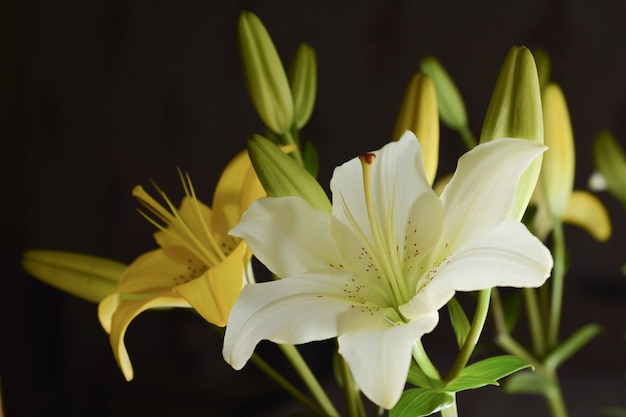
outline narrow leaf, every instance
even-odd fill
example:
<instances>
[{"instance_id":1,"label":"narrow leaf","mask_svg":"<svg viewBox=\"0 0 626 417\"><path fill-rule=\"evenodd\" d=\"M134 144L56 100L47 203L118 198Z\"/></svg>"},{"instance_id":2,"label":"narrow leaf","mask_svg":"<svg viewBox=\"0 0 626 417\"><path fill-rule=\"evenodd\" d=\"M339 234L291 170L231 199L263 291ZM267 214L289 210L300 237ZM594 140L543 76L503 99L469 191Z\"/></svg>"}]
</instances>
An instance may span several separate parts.
<instances>
[{"instance_id":1,"label":"narrow leaf","mask_svg":"<svg viewBox=\"0 0 626 417\"><path fill-rule=\"evenodd\" d=\"M583 347L593 338L602 332L603 328L600 325L593 323L584 326L579 329L563 342L549 354L545 361L545 366L550 369L555 369Z\"/></svg>"},{"instance_id":2,"label":"narrow leaf","mask_svg":"<svg viewBox=\"0 0 626 417\"><path fill-rule=\"evenodd\" d=\"M502 355L500 356L492 357L475 363L468 366L460 372L459 377L474 377L496 381L518 371L531 366L528 362L514 355Z\"/></svg>"},{"instance_id":3,"label":"narrow leaf","mask_svg":"<svg viewBox=\"0 0 626 417\"><path fill-rule=\"evenodd\" d=\"M537 394L543 394L553 386L553 382L540 374L530 371L523 371L511 376L505 383L503 387L505 391L509 393L524 394L530 393Z\"/></svg>"},{"instance_id":4,"label":"narrow leaf","mask_svg":"<svg viewBox=\"0 0 626 417\"><path fill-rule=\"evenodd\" d=\"M426 388L435 388L431 380L421 369L413 360L407 377L408 382L419 387Z\"/></svg>"},{"instance_id":5,"label":"narrow leaf","mask_svg":"<svg viewBox=\"0 0 626 417\"><path fill-rule=\"evenodd\" d=\"M427 416L446 408L450 407L454 403L455 399L453 394L446 392L421 388L410 389L405 391L397 404L389 413L389 417L416 417Z\"/></svg>"},{"instance_id":6,"label":"narrow leaf","mask_svg":"<svg viewBox=\"0 0 626 417\"><path fill-rule=\"evenodd\" d=\"M458 301L453 297L447 304L448 309L451 323L453 327L456 338L457 343L460 349L465 342L470 329L470 324L468 319L462 307Z\"/></svg>"}]
</instances>

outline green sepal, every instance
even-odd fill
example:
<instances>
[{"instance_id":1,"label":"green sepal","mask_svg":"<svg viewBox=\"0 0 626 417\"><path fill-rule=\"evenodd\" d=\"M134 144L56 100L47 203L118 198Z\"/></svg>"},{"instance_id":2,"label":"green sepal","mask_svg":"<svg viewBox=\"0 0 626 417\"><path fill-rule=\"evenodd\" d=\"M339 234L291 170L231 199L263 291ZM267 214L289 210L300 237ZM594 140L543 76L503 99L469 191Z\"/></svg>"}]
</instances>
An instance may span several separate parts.
<instances>
[{"instance_id":1,"label":"green sepal","mask_svg":"<svg viewBox=\"0 0 626 417\"><path fill-rule=\"evenodd\" d=\"M98 303L107 296L116 291L119 280L127 266L122 263L104 258L88 255L61 251L41 250L31 250L24 253L22 260L22 267L30 274L39 280L62 291L94 303Z\"/></svg>"},{"instance_id":2,"label":"green sepal","mask_svg":"<svg viewBox=\"0 0 626 417\"><path fill-rule=\"evenodd\" d=\"M316 54L312 47L307 44L303 43L299 47L290 65L288 72L288 78L293 100L293 124L297 129L301 129L308 121L312 113L315 103L317 88L317 67Z\"/></svg>"},{"instance_id":3,"label":"green sepal","mask_svg":"<svg viewBox=\"0 0 626 417\"><path fill-rule=\"evenodd\" d=\"M296 196L304 199L314 208L330 213L332 208L331 204L324 190L312 175L301 165L266 138L256 134L248 141L248 150L252 164L259 179L269 197L277 197Z\"/></svg>"},{"instance_id":4,"label":"green sepal","mask_svg":"<svg viewBox=\"0 0 626 417\"><path fill-rule=\"evenodd\" d=\"M302 152L303 159L305 168L312 176L316 178L318 174L319 170L319 159L318 154L314 146L311 142L307 141L304 145Z\"/></svg>"},{"instance_id":5,"label":"green sepal","mask_svg":"<svg viewBox=\"0 0 626 417\"><path fill-rule=\"evenodd\" d=\"M626 207L626 156L623 150L612 134L606 130L602 130L595 135L593 142L593 146L594 164L606 180L609 192L616 198Z\"/></svg>"},{"instance_id":6,"label":"green sepal","mask_svg":"<svg viewBox=\"0 0 626 417\"><path fill-rule=\"evenodd\" d=\"M504 383L503 388L505 392L516 394L538 394L545 395L546 392L554 387L554 382L545 376L532 371L523 371L513 375Z\"/></svg>"},{"instance_id":7,"label":"green sepal","mask_svg":"<svg viewBox=\"0 0 626 417\"><path fill-rule=\"evenodd\" d=\"M454 404L455 400L454 394L447 392L422 388L415 388L404 391L399 401L389 412L389 417L416 417L427 416L446 408Z\"/></svg>"},{"instance_id":8,"label":"green sepal","mask_svg":"<svg viewBox=\"0 0 626 417\"><path fill-rule=\"evenodd\" d=\"M293 102L288 80L279 56L271 39L266 29L260 20L253 12L243 11L240 16L238 28L239 38L239 45L245 82L252 102L259 116L268 129L276 133L282 133L291 128L293 121Z\"/></svg>"},{"instance_id":9,"label":"green sepal","mask_svg":"<svg viewBox=\"0 0 626 417\"><path fill-rule=\"evenodd\" d=\"M465 342L470 329L470 323L462 307L454 296L448 303L447 305L451 323L452 324L458 346L461 348Z\"/></svg>"},{"instance_id":10,"label":"green sepal","mask_svg":"<svg viewBox=\"0 0 626 417\"><path fill-rule=\"evenodd\" d=\"M479 388L486 385L499 385L498 380L526 368L531 366L528 362L514 355L503 355L492 357L475 363L464 368L459 375L446 385L445 390L451 392L457 392L472 389Z\"/></svg>"},{"instance_id":11,"label":"green sepal","mask_svg":"<svg viewBox=\"0 0 626 417\"><path fill-rule=\"evenodd\" d=\"M553 370L568 359L586 345L586 344L603 331L603 327L594 323L590 323L580 328L564 341L559 344L545 359L544 363L547 368Z\"/></svg>"}]
</instances>

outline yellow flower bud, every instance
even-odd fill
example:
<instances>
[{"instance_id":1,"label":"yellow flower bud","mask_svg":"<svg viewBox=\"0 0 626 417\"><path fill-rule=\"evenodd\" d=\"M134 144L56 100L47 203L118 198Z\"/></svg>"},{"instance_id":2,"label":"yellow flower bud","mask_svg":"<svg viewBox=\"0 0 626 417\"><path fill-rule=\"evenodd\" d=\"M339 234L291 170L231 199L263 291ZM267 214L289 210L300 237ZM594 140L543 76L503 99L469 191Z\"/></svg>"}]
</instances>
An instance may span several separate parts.
<instances>
[{"instance_id":1,"label":"yellow flower bud","mask_svg":"<svg viewBox=\"0 0 626 417\"><path fill-rule=\"evenodd\" d=\"M117 290L118 281L128 265L115 261L95 256L67 252L44 250L31 250L24 253L22 260L22 266L30 274L39 280L62 291L91 302L97 303Z\"/></svg>"},{"instance_id":2,"label":"yellow flower bud","mask_svg":"<svg viewBox=\"0 0 626 417\"><path fill-rule=\"evenodd\" d=\"M575 169L575 150L572 129L566 102L561 90L555 83L549 83L543 94L543 105L544 139L548 149L544 154L540 177L545 200L551 216L560 218L564 212L573 189Z\"/></svg>"},{"instance_id":3,"label":"yellow flower bud","mask_svg":"<svg viewBox=\"0 0 626 417\"><path fill-rule=\"evenodd\" d=\"M427 75L420 73L415 73L412 77L407 88L396 123L393 135L393 140L398 140L407 129L414 132L421 146L427 180L432 185L437 171L439 152L439 120L437 108L437 98L434 83Z\"/></svg>"},{"instance_id":4,"label":"yellow flower bud","mask_svg":"<svg viewBox=\"0 0 626 417\"><path fill-rule=\"evenodd\" d=\"M484 121L480 139L481 143L501 138L521 138L543 143L543 120L541 98L537 69L531 51L524 47L513 47L508 54L501 69ZM519 180L516 197L516 202L511 215L518 219L522 218L537 182L541 167L541 154L530 165Z\"/></svg>"},{"instance_id":5,"label":"yellow flower bud","mask_svg":"<svg viewBox=\"0 0 626 417\"><path fill-rule=\"evenodd\" d=\"M310 117L314 106L316 96L317 84L317 69L316 56L313 48L306 44L301 44L296 53L290 66L288 76L293 98L293 121L296 128L300 129L306 124Z\"/></svg>"},{"instance_id":6,"label":"yellow flower bud","mask_svg":"<svg viewBox=\"0 0 626 417\"><path fill-rule=\"evenodd\" d=\"M622 148L609 131L601 131L596 134L593 143L594 164L606 180L609 192L626 206L626 157Z\"/></svg>"},{"instance_id":7,"label":"yellow flower bud","mask_svg":"<svg viewBox=\"0 0 626 417\"><path fill-rule=\"evenodd\" d=\"M575 190L571 194L566 208L562 215L563 222L576 225L587 231L592 237L601 242L608 240L612 232L612 227L609 215L607 210L600 200L595 196L587 191Z\"/></svg>"},{"instance_id":8,"label":"yellow flower bud","mask_svg":"<svg viewBox=\"0 0 626 417\"><path fill-rule=\"evenodd\" d=\"M268 139L255 134L248 144L249 156L259 179L269 197L277 197L296 196L304 199L313 207L329 213L332 207L327 195L315 178L301 165Z\"/></svg>"},{"instance_id":9,"label":"yellow flower bud","mask_svg":"<svg viewBox=\"0 0 626 417\"><path fill-rule=\"evenodd\" d=\"M283 66L269 34L258 17L251 12L245 11L240 14L239 25L239 43L245 81L254 106L261 119L268 129L279 134L284 132L291 128L293 121L293 102L289 85Z\"/></svg>"}]
</instances>

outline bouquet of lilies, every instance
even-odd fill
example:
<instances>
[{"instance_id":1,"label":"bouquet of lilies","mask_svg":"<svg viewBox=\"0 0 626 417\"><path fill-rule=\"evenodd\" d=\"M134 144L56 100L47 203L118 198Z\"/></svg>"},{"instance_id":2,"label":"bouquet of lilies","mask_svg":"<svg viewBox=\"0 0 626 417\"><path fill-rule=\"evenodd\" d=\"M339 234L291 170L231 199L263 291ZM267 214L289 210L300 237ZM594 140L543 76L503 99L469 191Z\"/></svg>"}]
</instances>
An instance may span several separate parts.
<instances>
[{"instance_id":1,"label":"bouquet of lilies","mask_svg":"<svg viewBox=\"0 0 626 417\"><path fill-rule=\"evenodd\" d=\"M253 104L266 129L228 163L216 186L211 207L200 201L188 173L178 170L185 196L177 206L156 184L151 192L138 185L132 192L141 205L140 213L156 227L156 249L140 255L129 265L89 255L35 249L24 254L23 267L35 277L55 287L98 304L98 315L124 377L132 381L134 372L123 338L133 318L148 309L191 308L223 335L223 359L237 370L252 362L300 402L310 415L362 417L367 414L395 416L458 415L456 397L463 391L493 385L506 376L505 390L514 393L534 393L544 396L554 417L568 416L556 369L602 330L598 324L586 324L563 340L559 333L564 278L567 268L563 222L573 223L589 231L600 242L608 239L612 228L604 205L589 191L573 190L575 163L574 142L564 94L549 78L549 62L546 53L533 54L525 47L513 47L505 59L477 141L470 130L463 101L450 76L435 57L425 57L408 85L392 137L381 139L380 150L355 149L355 157L335 169L330 184L330 198L317 180L318 162L314 146L300 137L315 104L317 67L314 49L302 43L286 72L266 29L256 15L244 11L239 18L239 41L245 82ZM334 405L297 349L300 344L337 338L334 365L337 383L345 391L345 402ZM626 157L608 132L601 132L594 149L601 182L626 205ZM430 359L421 337L436 330L445 307L458 345L458 355L444 374ZM440 121L459 134L467 148L453 175L437 175ZM305 393L254 352L261 339L275 342L307 386ZM489 313L494 319L501 354L479 360L473 355ZM526 307L530 343L521 342L514 333L518 310L507 307L511 291L500 294L496 287L514 287ZM251 262L253 255L272 273L269 279L257 283ZM460 292L472 292L473 316L456 298Z\"/></svg>"}]
</instances>

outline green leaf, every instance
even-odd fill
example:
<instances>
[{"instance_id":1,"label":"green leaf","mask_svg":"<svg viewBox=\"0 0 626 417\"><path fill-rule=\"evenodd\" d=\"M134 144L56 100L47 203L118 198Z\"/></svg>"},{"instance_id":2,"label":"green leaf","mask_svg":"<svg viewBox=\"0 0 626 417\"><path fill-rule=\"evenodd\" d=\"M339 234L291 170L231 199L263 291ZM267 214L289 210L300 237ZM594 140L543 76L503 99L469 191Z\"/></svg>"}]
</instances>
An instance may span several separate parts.
<instances>
[{"instance_id":1,"label":"green leaf","mask_svg":"<svg viewBox=\"0 0 626 417\"><path fill-rule=\"evenodd\" d=\"M553 381L542 375L531 371L523 371L509 377L503 386L505 391L509 393L524 394L532 393L533 394L543 394L547 391L552 388L554 384Z\"/></svg>"},{"instance_id":2,"label":"green leaf","mask_svg":"<svg viewBox=\"0 0 626 417\"><path fill-rule=\"evenodd\" d=\"M416 362L412 360L407 379L408 382L419 387L428 388L434 388L433 381L424 373Z\"/></svg>"},{"instance_id":3,"label":"green leaf","mask_svg":"<svg viewBox=\"0 0 626 417\"><path fill-rule=\"evenodd\" d=\"M446 391L455 392L465 390L478 388L487 385L499 385L497 381L502 378L530 366L528 362L514 355L503 355L490 358L480 361L468 366L461 371L460 374L446 385Z\"/></svg>"},{"instance_id":4,"label":"green leaf","mask_svg":"<svg viewBox=\"0 0 626 417\"><path fill-rule=\"evenodd\" d=\"M505 321L505 326L507 331L511 332L514 328L517 322L521 310L522 300L522 292L518 290L514 290L511 294L506 297L503 297L502 303L503 305L503 310Z\"/></svg>"},{"instance_id":5,"label":"green leaf","mask_svg":"<svg viewBox=\"0 0 626 417\"><path fill-rule=\"evenodd\" d=\"M304 165L306 169L313 177L317 177L319 170L319 159L318 154L314 146L311 142L307 141L304 145L303 151L303 155Z\"/></svg>"},{"instance_id":6,"label":"green leaf","mask_svg":"<svg viewBox=\"0 0 626 417\"><path fill-rule=\"evenodd\" d=\"M597 133L593 140L593 147L594 163L596 167L604 177L608 186L609 192L623 204L626 205L626 155L618 142L612 134L606 130L602 130Z\"/></svg>"},{"instance_id":7,"label":"green leaf","mask_svg":"<svg viewBox=\"0 0 626 417\"><path fill-rule=\"evenodd\" d=\"M555 369L583 347L592 339L603 331L603 329L600 325L593 323L584 326L579 329L552 351L545 360L545 366L550 369Z\"/></svg>"},{"instance_id":8,"label":"green leaf","mask_svg":"<svg viewBox=\"0 0 626 417\"><path fill-rule=\"evenodd\" d=\"M400 399L394 408L389 413L389 417L416 417L427 416L450 406L455 403L455 398L452 393L422 388L416 388L404 391Z\"/></svg>"},{"instance_id":9,"label":"green leaf","mask_svg":"<svg viewBox=\"0 0 626 417\"><path fill-rule=\"evenodd\" d=\"M451 323L453 327L456 338L457 343L460 349L465 342L470 329L470 324L468 319L462 307L454 296L447 304L448 309Z\"/></svg>"},{"instance_id":10,"label":"green leaf","mask_svg":"<svg viewBox=\"0 0 626 417\"><path fill-rule=\"evenodd\" d=\"M614 407L602 407L599 411L601 416L614 417L626 417L626 408Z\"/></svg>"},{"instance_id":11,"label":"green leaf","mask_svg":"<svg viewBox=\"0 0 626 417\"><path fill-rule=\"evenodd\" d=\"M267 139L259 135L254 135L248 143L248 149L251 161L256 173L268 196L275 197L296 196L304 199L313 207L329 213L331 209L331 204L325 192L316 179L292 158L287 155L277 146Z\"/></svg>"},{"instance_id":12,"label":"green leaf","mask_svg":"<svg viewBox=\"0 0 626 417\"><path fill-rule=\"evenodd\" d=\"M119 262L95 256L68 252L44 250L32 250L24 253L22 260L22 265L25 270L39 280L47 284L70 294L91 302L97 303L116 290L120 278L127 266Z\"/></svg>"}]
</instances>

